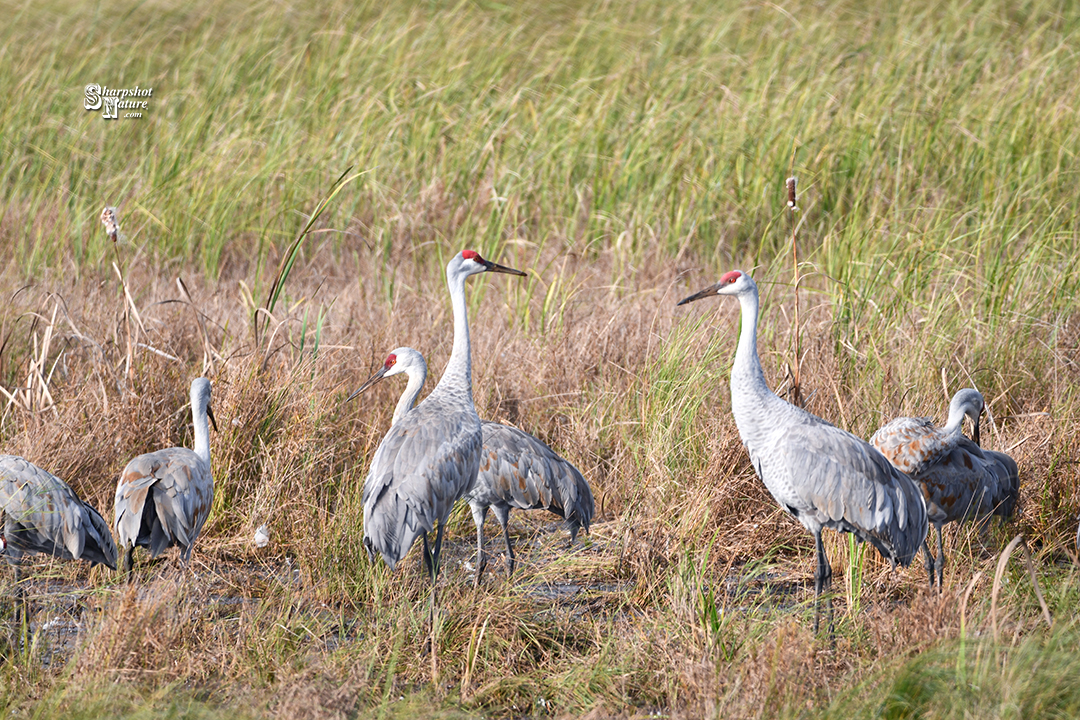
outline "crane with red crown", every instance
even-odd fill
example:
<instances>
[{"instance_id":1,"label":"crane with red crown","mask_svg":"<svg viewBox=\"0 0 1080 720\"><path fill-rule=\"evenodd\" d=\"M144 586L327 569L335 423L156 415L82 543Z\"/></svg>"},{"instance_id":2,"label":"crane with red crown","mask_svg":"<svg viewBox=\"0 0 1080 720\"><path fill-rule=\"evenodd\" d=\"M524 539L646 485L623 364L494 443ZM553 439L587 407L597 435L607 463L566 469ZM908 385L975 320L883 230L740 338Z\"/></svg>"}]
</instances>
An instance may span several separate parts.
<instances>
[{"instance_id":1,"label":"crane with red crown","mask_svg":"<svg viewBox=\"0 0 1080 720\"><path fill-rule=\"evenodd\" d=\"M465 294L465 280L470 276L486 272L497 272L525 276L523 272L488 261L472 250L465 250L451 258L445 270L453 308L454 340L451 355L443 375L431 394L390 428L374 454L363 489L364 543L371 558L377 551L393 570L418 538L423 537L423 560L434 584L437 575L444 526L454 502L472 489L479 470L482 442L481 423L473 402L471 379L471 352ZM438 521L433 549L429 546L427 535Z\"/></svg>"}]
</instances>

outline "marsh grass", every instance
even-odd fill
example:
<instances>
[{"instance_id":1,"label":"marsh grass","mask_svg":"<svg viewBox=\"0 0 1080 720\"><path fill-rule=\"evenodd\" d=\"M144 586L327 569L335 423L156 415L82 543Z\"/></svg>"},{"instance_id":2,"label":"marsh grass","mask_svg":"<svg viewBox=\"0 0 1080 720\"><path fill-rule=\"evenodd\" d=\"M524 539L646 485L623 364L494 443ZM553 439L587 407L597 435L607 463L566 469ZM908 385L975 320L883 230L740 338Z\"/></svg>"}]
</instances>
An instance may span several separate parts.
<instances>
[{"instance_id":1,"label":"marsh grass","mask_svg":"<svg viewBox=\"0 0 1080 720\"><path fill-rule=\"evenodd\" d=\"M215 503L187 577L166 560L137 559L140 582L130 589L104 570L40 558L29 564L33 620L24 638L9 622L0 631L0 707L31 717L637 716L654 712L679 717L953 716L972 706L989 715L1075 713L1075 559L1078 311L1078 15L1067 3L905 4L889 12L857 2L721 6L689 0L666 3L384 4L177 3L99 4L7 3L0 43L0 106L0 242L4 248L0 362L2 448L51 469L109 517L115 478L130 456L191 441L186 391L192 375L213 364ZM735 303L673 304L734 266L753 271L763 290L759 346L770 385L787 396L794 364L806 408L865 438L896 414L941 416L952 390L975 383L988 398L987 445L1013 454L1022 471L1020 516L1007 526L949 528L945 594L928 594L921 565L893 573L878 555L827 534L838 626L835 644L811 635L813 544L756 480L731 418L727 376L739 324ZM451 347L443 266L463 246L529 272L529 278L479 278L468 287L476 402L482 416L526 428L577 464L598 501L593 531L568 553L554 515L515 513L511 525L521 562L508 582L498 551L481 589L471 589L472 518L460 508L451 520L433 649L427 581L413 556L395 573L367 561L361 540L363 478L401 387L385 382L349 406L343 399L398 344L422 349L437 380ZM85 83L156 88L142 119L109 121L81 109ZM1023 531L1055 626L1048 631L1019 553L1004 564L995 614L990 600L998 555ZM783 178L799 176L799 313L790 279L791 229ZM116 248L97 220L102 204L118 206L124 228ZM128 374L127 308L137 307L142 323ZM259 551L250 538L267 523L272 544ZM122 257L128 301L109 264ZM363 180L334 185L348 166Z\"/></svg>"}]
</instances>

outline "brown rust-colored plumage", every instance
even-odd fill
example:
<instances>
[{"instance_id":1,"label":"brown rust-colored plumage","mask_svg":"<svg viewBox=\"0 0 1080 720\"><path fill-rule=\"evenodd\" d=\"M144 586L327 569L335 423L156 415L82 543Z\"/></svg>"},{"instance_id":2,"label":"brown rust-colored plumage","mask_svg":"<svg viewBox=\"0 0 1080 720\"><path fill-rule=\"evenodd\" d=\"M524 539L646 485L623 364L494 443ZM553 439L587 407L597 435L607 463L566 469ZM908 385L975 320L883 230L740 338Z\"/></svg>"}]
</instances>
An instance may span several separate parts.
<instances>
[{"instance_id":1,"label":"brown rust-colored plumage","mask_svg":"<svg viewBox=\"0 0 1080 720\"><path fill-rule=\"evenodd\" d=\"M125 541L134 540L134 546L149 547L151 557L155 557L172 545L180 545L186 562L196 538L207 518L213 501L213 482L209 464L192 451L184 448L171 448L135 457L124 469L116 493L118 532Z\"/></svg>"},{"instance_id":2,"label":"brown rust-colored plumage","mask_svg":"<svg viewBox=\"0 0 1080 720\"><path fill-rule=\"evenodd\" d=\"M880 452L900 471L910 475L916 475L922 473L955 448L961 437L963 418L968 417L974 425L973 438L978 445L978 419L984 404L982 396L976 390L968 388L956 393L950 403L948 419L943 427L936 426L930 417L898 417L880 428L872 437L870 442Z\"/></svg>"}]
</instances>

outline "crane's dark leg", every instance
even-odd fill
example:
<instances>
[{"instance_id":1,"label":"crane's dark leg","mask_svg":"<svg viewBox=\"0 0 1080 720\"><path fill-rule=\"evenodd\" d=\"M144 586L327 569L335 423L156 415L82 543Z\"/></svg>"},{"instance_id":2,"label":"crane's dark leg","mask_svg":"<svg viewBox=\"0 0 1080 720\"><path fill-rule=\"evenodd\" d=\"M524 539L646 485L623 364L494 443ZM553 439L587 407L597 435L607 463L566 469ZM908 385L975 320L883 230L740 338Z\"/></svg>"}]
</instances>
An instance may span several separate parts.
<instances>
[{"instance_id":1,"label":"crane's dark leg","mask_svg":"<svg viewBox=\"0 0 1080 720\"><path fill-rule=\"evenodd\" d=\"M943 592L943 573L944 559L942 533L942 524L937 524L937 557L935 561L935 567L937 575L937 580L939 592Z\"/></svg>"},{"instance_id":2,"label":"crane's dark leg","mask_svg":"<svg viewBox=\"0 0 1080 720\"><path fill-rule=\"evenodd\" d=\"M482 575L486 566L486 558L483 546L483 526L486 518L487 510L487 506L471 506L472 514L477 532L477 565L475 581L475 586L479 587Z\"/></svg>"},{"instance_id":3,"label":"crane's dark leg","mask_svg":"<svg viewBox=\"0 0 1080 720\"><path fill-rule=\"evenodd\" d=\"M194 575L190 568L190 559L192 551L192 546L190 545L186 547L182 547L181 558L181 577L186 577L193 578Z\"/></svg>"},{"instance_id":4,"label":"crane's dark leg","mask_svg":"<svg viewBox=\"0 0 1080 720\"><path fill-rule=\"evenodd\" d=\"M129 544L126 549L123 562L123 567L126 577L126 581L129 585L133 580L133 557L134 545Z\"/></svg>"},{"instance_id":5,"label":"crane's dark leg","mask_svg":"<svg viewBox=\"0 0 1080 720\"><path fill-rule=\"evenodd\" d=\"M823 545L820 528L814 533L817 558L817 565L815 575L814 634L818 634L819 629L820 611L819 603L822 592L828 592L831 586L832 571ZM826 599L829 617L830 634L832 631L832 611L831 598Z\"/></svg>"},{"instance_id":6,"label":"crane's dark leg","mask_svg":"<svg viewBox=\"0 0 1080 720\"><path fill-rule=\"evenodd\" d=\"M25 590L22 584L22 575L21 568L17 560L12 565L14 577L15 613L16 624L29 623L28 605Z\"/></svg>"},{"instance_id":7,"label":"crane's dark leg","mask_svg":"<svg viewBox=\"0 0 1080 720\"><path fill-rule=\"evenodd\" d=\"M569 538L566 547L567 551L572 548L580 529L580 522L575 516L574 520L567 521L567 526L569 533Z\"/></svg>"},{"instance_id":8,"label":"crane's dark leg","mask_svg":"<svg viewBox=\"0 0 1080 720\"><path fill-rule=\"evenodd\" d=\"M427 532L421 534L422 540L422 568L431 578L434 583L434 565L428 541Z\"/></svg>"},{"instance_id":9,"label":"crane's dark leg","mask_svg":"<svg viewBox=\"0 0 1080 720\"><path fill-rule=\"evenodd\" d=\"M510 511L509 507L494 506L494 511L497 519L502 528L504 541L507 553L507 577L512 576L515 568L515 560L510 536L508 530L508 523Z\"/></svg>"},{"instance_id":10,"label":"crane's dark leg","mask_svg":"<svg viewBox=\"0 0 1080 720\"><path fill-rule=\"evenodd\" d=\"M925 562L924 566L928 573L930 589L932 590L934 586L934 575L935 561L932 553L930 549L928 541L924 539L922 546L925 557Z\"/></svg>"},{"instance_id":11,"label":"crane's dark leg","mask_svg":"<svg viewBox=\"0 0 1080 720\"><path fill-rule=\"evenodd\" d=\"M434 585L440 566L440 559L444 525L444 521L440 519L438 526L432 556L433 569L432 574L432 581Z\"/></svg>"}]
</instances>

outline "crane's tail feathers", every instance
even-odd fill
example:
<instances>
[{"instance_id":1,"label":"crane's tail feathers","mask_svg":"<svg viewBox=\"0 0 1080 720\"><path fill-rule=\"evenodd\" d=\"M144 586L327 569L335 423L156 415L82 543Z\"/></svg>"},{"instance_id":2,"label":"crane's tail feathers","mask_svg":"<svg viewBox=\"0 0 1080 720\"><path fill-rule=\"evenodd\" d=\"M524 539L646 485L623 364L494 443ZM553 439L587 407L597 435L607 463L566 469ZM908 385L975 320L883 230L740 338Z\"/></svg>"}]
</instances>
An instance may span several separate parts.
<instances>
[{"instance_id":1,"label":"crane's tail feathers","mask_svg":"<svg viewBox=\"0 0 1080 720\"><path fill-rule=\"evenodd\" d=\"M364 544L372 560L376 552L380 554L392 571L413 545L418 537L434 528L426 527L422 517L413 511L406 502L398 499L393 505L383 503L382 512L377 513L365 511Z\"/></svg>"},{"instance_id":2,"label":"crane's tail feathers","mask_svg":"<svg viewBox=\"0 0 1080 720\"><path fill-rule=\"evenodd\" d=\"M142 528L143 519L149 487L137 488L118 488L115 509L115 529L120 541L121 545L137 544Z\"/></svg>"},{"instance_id":3,"label":"crane's tail feathers","mask_svg":"<svg viewBox=\"0 0 1080 720\"><path fill-rule=\"evenodd\" d=\"M898 564L907 568L918 554L928 530L928 521L920 493L917 507L909 505L909 512L903 513L903 518L894 517L888 522L873 530L864 529L847 522L841 522L835 527L840 531L853 533L860 541L872 544L885 559L889 561L893 569Z\"/></svg>"},{"instance_id":4,"label":"crane's tail feathers","mask_svg":"<svg viewBox=\"0 0 1080 720\"><path fill-rule=\"evenodd\" d=\"M921 488L906 475L892 468L887 461L883 461L882 466L892 471L894 482L890 489L892 512L887 514L884 521L869 534L878 541L874 543L883 556L890 560L893 566L897 564L908 567L917 556L927 535L929 527L925 500Z\"/></svg>"},{"instance_id":5,"label":"crane's tail feathers","mask_svg":"<svg viewBox=\"0 0 1080 720\"><path fill-rule=\"evenodd\" d=\"M587 534L590 530L590 526L595 510L594 498L588 483L578 470L575 469L577 496L577 501L572 510L572 514L579 522L581 526Z\"/></svg>"},{"instance_id":6,"label":"crane's tail feathers","mask_svg":"<svg viewBox=\"0 0 1080 720\"><path fill-rule=\"evenodd\" d=\"M93 563L102 564L116 571L117 550L108 524L96 510L84 501L85 514L88 522L85 531L85 541L82 549L81 558Z\"/></svg>"},{"instance_id":7,"label":"crane's tail feathers","mask_svg":"<svg viewBox=\"0 0 1080 720\"><path fill-rule=\"evenodd\" d=\"M988 488L990 493L990 499L993 504L993 513L1007 519L1012 516L1019 498L1019 476L1017 463L1009 456L999 452L984 450L984 454L990 462L990 474L994 477L987 483L995 485Z\"/></svg>"}]
</instances>

